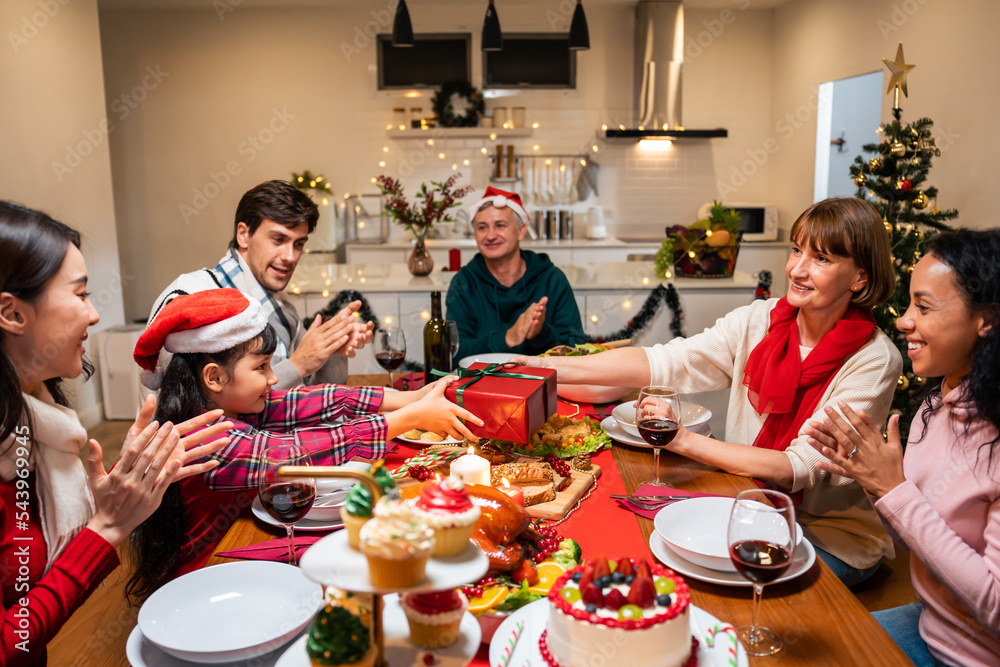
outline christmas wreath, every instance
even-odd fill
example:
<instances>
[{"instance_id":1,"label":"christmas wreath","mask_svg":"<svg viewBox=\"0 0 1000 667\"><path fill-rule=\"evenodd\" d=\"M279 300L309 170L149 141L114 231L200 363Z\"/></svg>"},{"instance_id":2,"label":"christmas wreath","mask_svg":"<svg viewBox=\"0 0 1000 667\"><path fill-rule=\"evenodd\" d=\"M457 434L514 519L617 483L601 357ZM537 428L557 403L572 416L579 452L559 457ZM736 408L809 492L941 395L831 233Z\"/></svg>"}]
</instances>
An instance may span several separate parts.
<instances>
[{"instance_id":1,"label":"christmas wreath","mask_svg":"<svg viewBox=\"0 0 1000 667\"><path fill-rule=\"evenodd\" d=\"M448 127L477 127L479 117L484 112L484 101L481 93L474 88L467 80L457 80L443 84L440 90L436 92L432 100L432 104L439 126Z\"/></svg>"}]
</instances>

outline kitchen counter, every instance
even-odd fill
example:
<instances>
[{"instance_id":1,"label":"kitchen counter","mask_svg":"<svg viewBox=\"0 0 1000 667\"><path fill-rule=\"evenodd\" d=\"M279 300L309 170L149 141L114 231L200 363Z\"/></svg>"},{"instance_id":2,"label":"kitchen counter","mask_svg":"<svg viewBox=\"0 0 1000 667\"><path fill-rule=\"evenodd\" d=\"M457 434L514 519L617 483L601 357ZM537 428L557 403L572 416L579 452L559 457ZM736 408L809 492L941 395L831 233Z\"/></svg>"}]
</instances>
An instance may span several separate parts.
<instances>
[{"instance_id":1,"label":"kitchen counter","mask_svg":"<svg viewBox=\"0 0 1000 667\"><path fill-rule=\"evenodd\" d=\"M301 261L287 290L294 295L319 294L326 297L343 290L356 290L362 292L414 292L447 291L454 273L435 268L430 275L421 277L413 276L404 264L324 264L306 256ZM565 274L574 291L651 289L661 282L655 275L653 262L644 261L568 264L557 264ZM699 279L676 277L670 281L680 290L747 289L752 292L756 285L755 279L746 273L737 270L731 278Z\"/></svg>"},{"instance_id":2,"label":"kitchen counter","mask_svg":"<svg viewBox=\"0 0 1000 667\"><path fill-rule=\"evenodd\" d=\"M565 239L553 239L541 240L527 237L519 244L523 247L544 253L549 248L581 248L624 247L638 246L642 247L659 246L662 242L662 238L636 239L625 240L614 237L607 237L603 239L587 239L583 238ZM441 238L425 239L425 245L429 248L476 248L475 238ZM349 248L355 248L412 249L414 243L414 239L396 239L384 243L366 242L350 242L346 244Z\"/></svg>"}]
</instances>

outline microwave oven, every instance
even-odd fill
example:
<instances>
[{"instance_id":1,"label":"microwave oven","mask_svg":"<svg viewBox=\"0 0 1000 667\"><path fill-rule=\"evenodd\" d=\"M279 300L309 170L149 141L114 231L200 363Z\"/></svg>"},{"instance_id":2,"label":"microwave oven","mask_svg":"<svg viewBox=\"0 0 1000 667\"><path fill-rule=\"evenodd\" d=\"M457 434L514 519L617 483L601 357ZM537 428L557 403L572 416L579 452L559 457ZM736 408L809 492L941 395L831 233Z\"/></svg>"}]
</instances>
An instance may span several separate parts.
<instances>
[{"instance_id":1,"label":"microwave oven","mask_svg":"<svg viewBox=\"0 0 1000 667\"><path fill-rule=\"evenodd\" d=\"M732 205L728 206L740 215L740 230L742 234L741 238L742 242L776 241L778 236L778 211L776 206L764 205Z\"/></svg>"},{"instance_id":2,"label":"microwave oven","mask_svg":"<svg viewBox=\"0 0 1000 667\"><path fill-rule=\"evenodd\" d=\"M739 213L741 238L742 242L751 242L774 241L778 239L778 211L776 206L764 205L727 204L726 207ZM706 203L698 210L698 219L708 218L712 203Z\"/></svg>"}]
</instances>

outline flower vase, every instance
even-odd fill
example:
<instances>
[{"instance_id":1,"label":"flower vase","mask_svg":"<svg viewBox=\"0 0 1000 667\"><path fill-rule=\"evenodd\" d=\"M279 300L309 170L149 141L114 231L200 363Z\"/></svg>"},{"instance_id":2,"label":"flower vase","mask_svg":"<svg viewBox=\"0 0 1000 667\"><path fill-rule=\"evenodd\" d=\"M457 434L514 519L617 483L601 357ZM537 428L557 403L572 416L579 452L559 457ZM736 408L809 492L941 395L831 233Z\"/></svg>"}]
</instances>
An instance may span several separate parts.
<instances>
[{"instance_id":1,"label":"flower vase","mask_svg":"<svg viewBox=\"0 0 1000 667\"><path fill-rule=\"evenodd\" d=\"M408 268L412 275L417 276L425 276L431 273L433 266L433 260L430 254L427 250L423 239L417 239L412 253L407 262Z\"/></svg>"}]
</instances>

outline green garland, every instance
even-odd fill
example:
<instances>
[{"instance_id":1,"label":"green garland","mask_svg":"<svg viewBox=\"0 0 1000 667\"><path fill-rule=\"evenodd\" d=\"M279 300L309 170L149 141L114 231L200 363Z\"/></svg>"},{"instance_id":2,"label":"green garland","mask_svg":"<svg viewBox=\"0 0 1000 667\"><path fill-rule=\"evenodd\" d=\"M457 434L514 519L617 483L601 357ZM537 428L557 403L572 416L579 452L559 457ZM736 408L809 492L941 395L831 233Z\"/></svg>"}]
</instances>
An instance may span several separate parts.
<instances>
[{"instance_id":1,"label":"green garland","mask_svg":"<svg viewBox=\"0 0 1000 667\"><path fill-rule=\"evenodd\" d=\"M444 127L474 127L478 125L478 120L484 109L484 100L481 93L474 88L467 80L457 80L443 84L432 99L432 104L437 120L438 125ZM456 115L452 102L452 98L455 94L468 100L469 110L463 115Z\"/></svg>"}]
</instances>

